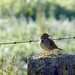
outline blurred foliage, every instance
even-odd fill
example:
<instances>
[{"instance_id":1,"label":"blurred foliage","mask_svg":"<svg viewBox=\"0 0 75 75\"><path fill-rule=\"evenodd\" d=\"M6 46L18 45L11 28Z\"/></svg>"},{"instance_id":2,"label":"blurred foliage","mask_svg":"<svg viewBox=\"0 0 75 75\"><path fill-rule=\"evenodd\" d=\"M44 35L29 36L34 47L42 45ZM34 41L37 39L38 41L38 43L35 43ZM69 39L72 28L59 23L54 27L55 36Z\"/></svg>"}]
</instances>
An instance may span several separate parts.
<instances>
[{"instance_id":1,"label":"blurred foliage","mask_svg":"<svg viewBox=\"0 0 75 75\"><path fill-rule=\"evenodd\" d=\"M62 0L64 1L56 0L0 0L0 5L1 9L0 14L0 42L6 42L23 41L34 40L38 40L41 34L45 32L52 34L53 38L66 37L71 37L75 36L75 18L74 20L75 14L75 10L74 6L75 6L74 0ZM19 72L19 75L27 75L27 57L40 54L43 52L39 46L38 42L33 42L35 43L27 43L11 45L1 45L0 48L0 74L6 73L7 71L7 75L11 74L9 75L18 75ZM75 51L74 40L62 40L60 41L55 41L58 46L63 49L63 52L69 54L75 54ZM52 53L56 53L56 52L60 53L57 49L56 51L52 51ZM15 54L16 59L13 57ZM11 62L12 64L9 63ZM2 66L3 63L3 68ZM7 68L8 66L8 70ZM12 67L14 68L11 68Z\"/></svg>"},{"instance_id":2,"label":"blurred foliage","mask_svg":"<svg viewBox=\"0 0 75 75\"><path fill-rule=\"evenodd\" d=\"M0 58L0 75L15 75L13 74L18 75L18 69L15 65L15 57L14 55L10 61L8 61L8 60L3 54L3 50L2 52L2 56ZM9 64L9 65L8 66L8 64Z\"/></svg>"},{"instance_id":3,"label":"blurred foliage","mask_svg":"<svg viewBox=\"0 0 75 75\"><path fill-rule=\"evenodd\" d=\"M60 19L60 16L63 15L69 18L70 21L73 16L75 19L75 7L74 9L75 5L74 0L62 0L64 1L56 0L10 0L4 1L6 0L2 0L0 1L1 3L0 2L1 10L1 16L4 17L15 15L18 19L19 17L20 19L21 15L25 16L27 21L29 21L29 17L30 17L34 20L35 20L38 13L39 12L40 12L44 13L46 18L48 18L52 16L53 16L57 19Z\"/></svg>"}]
</instances>

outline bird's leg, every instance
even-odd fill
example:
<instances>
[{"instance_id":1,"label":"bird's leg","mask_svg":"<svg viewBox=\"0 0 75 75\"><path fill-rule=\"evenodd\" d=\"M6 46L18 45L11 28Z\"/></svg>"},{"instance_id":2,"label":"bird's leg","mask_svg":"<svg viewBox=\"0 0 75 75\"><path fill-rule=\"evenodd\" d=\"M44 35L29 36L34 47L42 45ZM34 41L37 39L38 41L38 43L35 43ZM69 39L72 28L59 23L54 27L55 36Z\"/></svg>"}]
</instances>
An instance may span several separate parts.
<instances>
[{"instance_id":1,"label":"bird's leg","mask_svg":"<svg viewBox=\"0 0 75 75\"><path fill-rule=\"evenodd\" d=\"M45 53L39 55L49 55L51 53L46 51L45 52Z\"/></svg>"},{"instance_id":2,"label":"bird's leg","mask_svg":"<svg viewBox=\"0 0 75 75\"><path fill-rule=\"evenodd\" d=\"M46 55L50 55L50 52L47 52Z\"/></svg>"}]
</instances>

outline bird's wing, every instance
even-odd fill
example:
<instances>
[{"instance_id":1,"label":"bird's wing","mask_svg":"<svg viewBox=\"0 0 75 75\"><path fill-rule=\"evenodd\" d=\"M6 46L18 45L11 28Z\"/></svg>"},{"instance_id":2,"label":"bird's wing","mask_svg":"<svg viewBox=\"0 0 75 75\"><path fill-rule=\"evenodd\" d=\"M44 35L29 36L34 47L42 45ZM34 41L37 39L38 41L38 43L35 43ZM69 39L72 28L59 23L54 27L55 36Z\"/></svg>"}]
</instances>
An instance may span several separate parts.
<instances>
[{"instance_id":1,"label":"bird's wing","mask_svg":"<svg viewBox=\"0 0 75 75\"><path fill-rule=\"evenodd\" d=\"M48 39L46 40L48 44L52 47L57 49L58 48L52 39Z\"/></svg>"}]
</instances>

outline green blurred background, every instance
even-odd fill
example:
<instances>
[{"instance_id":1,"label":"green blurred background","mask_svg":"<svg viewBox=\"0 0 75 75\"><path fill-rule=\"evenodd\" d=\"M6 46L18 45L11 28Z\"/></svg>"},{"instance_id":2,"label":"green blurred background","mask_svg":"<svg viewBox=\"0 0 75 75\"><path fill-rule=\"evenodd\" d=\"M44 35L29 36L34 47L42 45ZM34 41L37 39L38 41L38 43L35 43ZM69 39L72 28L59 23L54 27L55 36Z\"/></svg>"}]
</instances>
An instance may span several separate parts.
<instances>
[{"instance_id":1,"label":"green blurred background","mask_svg":"<svg viewBox=\"0 0 75 75\"><path fill-rule=\"evenodd\" d=\"M41 0L0 0L0 43L6 42L23 41L34 40L38 40L41 34L45 32L50 34L54 37L52 38L67 37L71 37L75 36L75 0ZM43 53L43 51L40 47L38 42L35 42L31 43L27 43L11 45L1 45L0 48L0 74L3 75L27 75L27 58L30 56L38 55L42 53ZM58 46L63 49L63 52L67 54L75 54L75 47L74 45L75 43L73 39L71 40L67 40L55 41ZM53 53L60 52L57 50L55 51L53 51Z\"/></svg>"}]
</instances>

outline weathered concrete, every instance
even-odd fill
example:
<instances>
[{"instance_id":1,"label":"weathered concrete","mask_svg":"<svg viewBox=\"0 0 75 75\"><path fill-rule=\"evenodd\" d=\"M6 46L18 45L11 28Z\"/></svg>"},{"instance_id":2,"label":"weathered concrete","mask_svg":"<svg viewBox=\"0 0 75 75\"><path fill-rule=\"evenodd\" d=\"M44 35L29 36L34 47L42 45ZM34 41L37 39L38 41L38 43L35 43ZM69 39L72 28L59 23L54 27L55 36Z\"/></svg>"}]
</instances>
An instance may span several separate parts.
<instances>
[{"instance_id":1,"label":"weathered concrete","mask_svg":"<svg viewBox=\"0 0 75 75\"><path fill-rule=\"evenodd\" d=\"M28 58L28 63L27 61L28 65L27 71L28 75L75 75L75 55L67 55L61 56L57 55L55 56L32 56Z\"/></svg>"}]
</instances>

